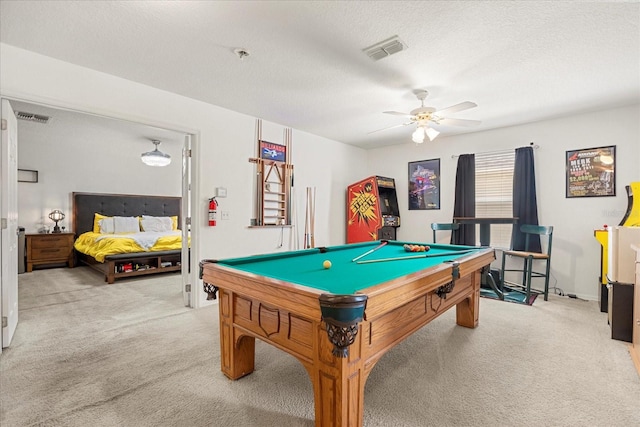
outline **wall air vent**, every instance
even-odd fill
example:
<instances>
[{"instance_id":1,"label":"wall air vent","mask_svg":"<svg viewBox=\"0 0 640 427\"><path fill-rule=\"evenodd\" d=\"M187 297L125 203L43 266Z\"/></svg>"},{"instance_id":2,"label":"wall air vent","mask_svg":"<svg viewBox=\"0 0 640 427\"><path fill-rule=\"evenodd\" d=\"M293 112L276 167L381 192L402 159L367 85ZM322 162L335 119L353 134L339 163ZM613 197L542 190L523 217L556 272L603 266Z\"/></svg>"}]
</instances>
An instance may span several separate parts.
<instances>
[{"instance_id":1,"label":"wall air vent","mask_svg":"<svg viewBox=\"0 0 640 427\"><path fill-rule=\"evenodd\" d=\"M399 52L407 49L408 47L405 43L398 38L398 36L394 36L390 38L367 48L362 50L372 59L376 61Z\"/></svg>"},{"instance_id":2,"label":"wall air vent","mask_svg":"<svg viewBox=\"0 0 640 427\"><path fill-rule=\"evenodd\" d=\"M22 120L31 121L44 124L47 124L50 118L49 116L40 115L32 113L18 111L16 114L17 119Z\"/></svg>"}]
</instances>

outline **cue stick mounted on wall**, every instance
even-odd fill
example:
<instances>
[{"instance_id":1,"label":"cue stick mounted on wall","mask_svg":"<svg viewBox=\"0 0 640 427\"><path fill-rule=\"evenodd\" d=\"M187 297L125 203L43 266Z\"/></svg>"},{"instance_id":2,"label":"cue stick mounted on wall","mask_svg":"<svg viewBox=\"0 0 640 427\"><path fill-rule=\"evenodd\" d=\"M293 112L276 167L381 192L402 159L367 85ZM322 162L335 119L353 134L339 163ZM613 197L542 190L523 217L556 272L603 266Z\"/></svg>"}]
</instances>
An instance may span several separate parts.
<instances>
[{"instance_id":1,"label":"cue stick mounted on wall","mask_svg":"<svg viewBox=\"0 0 640 427\"><path fill-rule=\"evenodd\" d=\"M315 205L316 187L306 187L306 198L305 221L305 228L304 249L313 248L315 247L315 239L314 235L315 223Z\"/></svg>"},{"instance_id":2,"label":"cue stick mounted on wall","mask_svg":"<svg viewBox=\"0 0 640 427\"><path fill-rule=\"evenodd\" d=\"M256 142L257 140L256 153L257 168L256 177L256 209L255 216L257 220L255 224L260 226L264 224L263 211L264 202L263 185L263 166L261 160L261 151L260 142L262 139L262 120L257 118L256 123Z\"/></svg>"}]
</instances>

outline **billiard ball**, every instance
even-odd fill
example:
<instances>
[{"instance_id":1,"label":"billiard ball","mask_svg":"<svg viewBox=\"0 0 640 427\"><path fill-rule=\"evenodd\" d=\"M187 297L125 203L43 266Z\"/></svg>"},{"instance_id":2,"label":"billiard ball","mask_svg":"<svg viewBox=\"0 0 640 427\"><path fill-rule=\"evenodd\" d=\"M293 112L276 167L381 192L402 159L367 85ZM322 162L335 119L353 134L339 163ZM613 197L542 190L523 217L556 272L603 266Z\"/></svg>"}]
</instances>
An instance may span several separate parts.
<instances>
[{"instance_id":1,"label":"billiard ball","mask_svg":"<svg viewBox=\"0 0 640 427\"><path fill-rule=\"evenodd\" d=\"M323 263L323 267L326 269L332 268L331 267L332 265L330 261L329 260L325 260Z\"/></svg>"},{"instance_id":2,"label":"billiard ball","mask_svg":"<svg viewBox=\"0 0 640 427\"><path fill-rule=\"evenodd\" d=\"M421 245L405 244L404 246L404 250L408 252L425 252L430 250L430 247L427 245Z\"/></svg>"}]
</instances>

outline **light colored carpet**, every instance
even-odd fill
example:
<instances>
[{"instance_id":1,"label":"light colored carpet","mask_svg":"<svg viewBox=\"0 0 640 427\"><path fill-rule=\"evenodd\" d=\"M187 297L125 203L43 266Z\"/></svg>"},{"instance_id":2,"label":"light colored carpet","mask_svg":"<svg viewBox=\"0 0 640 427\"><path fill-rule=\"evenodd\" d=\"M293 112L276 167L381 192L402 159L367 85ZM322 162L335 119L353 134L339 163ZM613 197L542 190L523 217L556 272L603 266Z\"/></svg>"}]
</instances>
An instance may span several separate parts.
<instances>
[{"instance_id":1,"label":"light colored carpet","mask_svg":"<svg viewBox=\"0 0 640 427\"><path fill-rule=\"evenodd\" d=\"M20 321L12 346L0 355L0 424L4 427L27 426L314 426L311 382L302 366L292 357L260 341L256 343L256 372L240 380L231 382L219 370L219 356L217 306L196 310L183 308L179 274L106 283L94 271L81 267L41 270L19 275ZM374 369L365 387L365 426L640 426L640 379L629 356L626 343L611 339L605 313L600 313L596 303L551 296L548 303L539 298L532 307L481 298L480 326L473 330L455 326L455 310L450 310L386 354Z\"/></svg>"}]
</instances>

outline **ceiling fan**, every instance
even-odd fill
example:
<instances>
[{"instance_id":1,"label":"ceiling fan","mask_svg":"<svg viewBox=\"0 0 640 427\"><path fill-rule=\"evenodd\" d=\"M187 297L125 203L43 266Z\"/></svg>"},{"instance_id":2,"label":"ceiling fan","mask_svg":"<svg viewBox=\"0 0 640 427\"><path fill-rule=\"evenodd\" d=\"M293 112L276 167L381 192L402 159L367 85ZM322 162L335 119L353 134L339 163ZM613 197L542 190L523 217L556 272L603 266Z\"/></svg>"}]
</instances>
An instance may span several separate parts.
<instances>
[{"instance_id":1,"label":"ceiling fan","mask_svg":"<svg viewBox=\"0 0 640 427\"><path fill-rule=\"evenodd\" d=\"M475 120L459 119L446 117L447 115L472 108L478 106L474 102L467 101L439 110L432 107L425 107L424 102L428 94L428 91L421 89L412 91L421 102L421 106L413 110L409 113L405 113L394 111L385 111L383 113L402 116L410 118L408 122L370 132L369 134L394 128L414 124L418 125L412 135L412 140L417 143L423 143L426 135L431 142L438 136L440 132L433 128L432 125L461 126L473 126L478 125L482 122Z\"/></svg>"}]
</instances>

